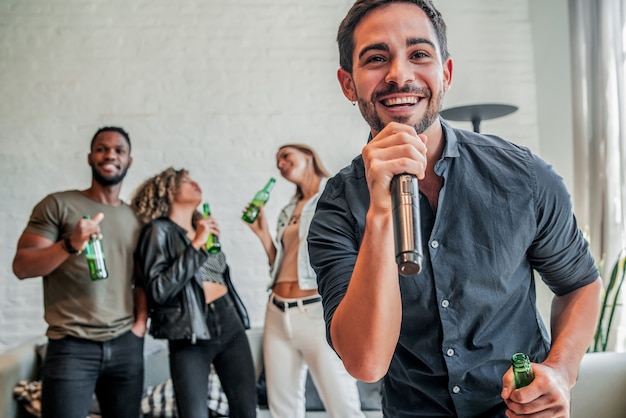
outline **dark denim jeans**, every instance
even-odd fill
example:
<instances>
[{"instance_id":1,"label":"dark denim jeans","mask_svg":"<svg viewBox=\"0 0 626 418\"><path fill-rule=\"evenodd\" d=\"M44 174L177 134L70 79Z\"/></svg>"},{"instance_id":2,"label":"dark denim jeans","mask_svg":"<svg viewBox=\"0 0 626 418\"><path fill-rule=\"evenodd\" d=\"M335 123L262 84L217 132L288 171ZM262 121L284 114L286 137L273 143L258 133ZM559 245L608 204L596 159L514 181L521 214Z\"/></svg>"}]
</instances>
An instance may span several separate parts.
<instances>
[{"instance_id":1,"label":"dark denim jeans","mask_svg":"<svg viewBox=\"0 0 626 418\"><path fill-rule=\"evenodd\" d=\"M103 418L135 418L139 416L144 377L143 356L144 339L136 336L129 331L119 337L105 342L97 342L68 336L57 340L49 339L43 368L42 385L42 418L86 418L92 399L92 394L96 394Z\"/></svg>"},{"instance_id":2,"label":"dark denim jeans","mask_svg":"<svg viewBox=\"0 0 626 418\"><path fill-rule=\"evenodd\" d=\"M169 340L170 358L170 369L175 392L178 412L180 418L205 418L209 416L207 404L208 376L212 362L228 400L231 418L256 418L256 390L254 366L247 335L230 297L225 296L207 305L206 320L212 335L212 340L197 340L195 344L188 340Z\"/></svg>"}]
</instances>

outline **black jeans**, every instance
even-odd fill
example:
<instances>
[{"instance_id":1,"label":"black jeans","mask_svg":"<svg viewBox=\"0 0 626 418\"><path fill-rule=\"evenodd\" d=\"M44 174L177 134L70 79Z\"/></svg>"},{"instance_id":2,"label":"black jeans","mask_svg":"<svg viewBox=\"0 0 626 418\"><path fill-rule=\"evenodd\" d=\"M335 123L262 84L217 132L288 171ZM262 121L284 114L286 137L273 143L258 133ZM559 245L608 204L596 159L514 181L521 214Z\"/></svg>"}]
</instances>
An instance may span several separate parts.
<instances>
[{"instance_id":1,"label":"black jeans","mask_svg":"<svg viewBox=\"0 0 626 418\"><path fill-rule=\"evenodd\" d=\"M130 330L119 337L105 342L92 341L68 336L57 340L49 339L43 368L42 387L42 418L86 418L94 391L99 401L102 418L135 418L139 416L144 377L143 349L144 339L136 336Z\"/></svg>"},{"instance_id":2,"label":"black jeans","mask_svg":"<svg viewBox=\"0 0 626 418\"><path fill-rule=\"evenodd\" d=\"M208 376L212 362L220 379L225 394L228 400L231 418L256 418L256 393L255 372L248 339L241 321L229 296L227 295L207 305L206 321L212 336L212 340L197 340L195 344L188 340L169 340L170 360L170 368L176 399L178 413L180 418L205 418L209 416L207 404Z\"/></svg>"}]
</instances>

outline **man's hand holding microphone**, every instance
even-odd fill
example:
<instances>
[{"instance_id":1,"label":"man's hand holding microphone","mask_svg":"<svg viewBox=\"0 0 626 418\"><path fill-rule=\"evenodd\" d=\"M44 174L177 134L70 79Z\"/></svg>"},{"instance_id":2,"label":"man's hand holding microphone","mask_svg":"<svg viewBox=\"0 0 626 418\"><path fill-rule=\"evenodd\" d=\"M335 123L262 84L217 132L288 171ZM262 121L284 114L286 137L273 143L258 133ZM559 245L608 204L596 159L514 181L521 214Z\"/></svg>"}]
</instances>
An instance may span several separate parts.
<instances>
[{"instance_id":1,"label":"man's hand holding microphone","mask_svg":"<svg viewBox=\"0 0 626 418\"><path fill-rule=\"evenodd\" d=\"M363 155L370 197L370 207L388 210L391 205L394 231L395 254L400 274L404 276L416 275L421 271L422 261L422 247L420 223L418 178L423 178L427 164L426 153L426 135L418 134L412 126L395 122L391 122L374 137L363 150Z\"/></svg>"}]
</instances>

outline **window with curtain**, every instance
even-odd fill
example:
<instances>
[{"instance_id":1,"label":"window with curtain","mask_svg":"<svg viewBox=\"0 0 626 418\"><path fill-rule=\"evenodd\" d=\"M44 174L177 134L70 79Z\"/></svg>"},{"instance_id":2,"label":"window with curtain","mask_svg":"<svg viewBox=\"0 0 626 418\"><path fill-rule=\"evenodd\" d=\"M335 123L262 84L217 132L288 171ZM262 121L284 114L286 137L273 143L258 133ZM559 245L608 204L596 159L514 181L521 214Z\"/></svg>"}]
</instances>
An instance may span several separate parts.
<instances>
[{"instance_id":1,"label":"window with curtain","mask_svg":"<svg viewBox=\"0 0 626 418\"><path fill-rule=\"evenodd\" d=\"M598 263L602 265L605 281L621 250L626 247L626 76L625 72L626 42L626 0L569 0L571 27L573 98L575 180L575 195L574 208L579 223L588 233L591 249ZM626 308L618 311L619 319L613 326L613 344L608 348L626 352ZM624 302L625 288L620 296Z\"/></svg>"}]
</instances>

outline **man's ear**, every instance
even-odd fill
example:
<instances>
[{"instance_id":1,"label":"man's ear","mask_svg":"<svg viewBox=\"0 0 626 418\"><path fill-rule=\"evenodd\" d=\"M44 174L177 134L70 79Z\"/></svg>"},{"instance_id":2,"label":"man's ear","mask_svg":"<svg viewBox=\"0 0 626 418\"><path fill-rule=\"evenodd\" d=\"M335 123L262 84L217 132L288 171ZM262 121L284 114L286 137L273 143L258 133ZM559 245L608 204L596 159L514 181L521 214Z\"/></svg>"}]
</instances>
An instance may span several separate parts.
<instances>
[{"instance_id":1,"label":"man's ear","mask_svg":"<svg viewBox=\"0 0 626 418\"><path fill-rule=\"evenodd\" d=\"M445 61L443 65L443 82L444 92L448 92L450 90L452 83L453 67L453 63L452 58L449 58Z\"/></svg>"},{"instance_id":2,"label":"man's ear","mask_svg":"<svg viewBox=\"0 0 626 418\"><path fill-rule=\"evenodd\" d=\"M87 160L88 164L91 168L92 165L93 167L92 156L91 153L87 154Z\"/></svg>"},{"instance_id":3,"label":"man's ear","mask_svg":"<svg viewBox=\"0 0 626 418\"><path fill-rule=\"evenodd\" d=\"M352 77L353 76L342 68L339 68L337 72L337 77L345 97L352 102L356 102L358 99L356 91Z\"/></svg>"}]
</instances>

